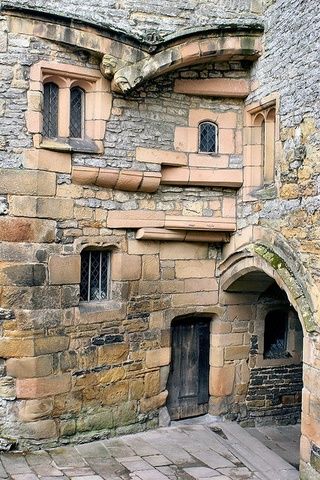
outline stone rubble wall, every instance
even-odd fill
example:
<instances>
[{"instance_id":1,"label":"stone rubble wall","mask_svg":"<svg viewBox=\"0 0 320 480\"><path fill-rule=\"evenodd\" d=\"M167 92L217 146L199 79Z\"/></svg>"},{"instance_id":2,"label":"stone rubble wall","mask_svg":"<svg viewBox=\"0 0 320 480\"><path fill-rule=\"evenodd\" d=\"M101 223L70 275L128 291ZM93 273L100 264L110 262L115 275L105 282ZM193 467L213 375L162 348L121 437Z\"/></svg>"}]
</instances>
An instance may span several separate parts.
<instances>
[{"instance_id":1,"label":"stone rubble wall","mask_svg":"<svg viewBox=\"0 0 320 480\"><path fill-rule=\"evenodd\" d=\"M98 25L110 26L118 30L122 30L137 36L144 36L149 32L154 32L158 35L173 34L180 30L195 27L226 23L224 21L242 22L255 21L260 18L262 10L262 0L190 0L186 1L180 0L173 2L166 0L104 0L99 2L91 0L82 5L76 0L67 1L43 0L15 0L3 2L5 4L21 7L34 9L55 14L64 15L74 18L91 22Z\"/></svg>"}]
</instances>

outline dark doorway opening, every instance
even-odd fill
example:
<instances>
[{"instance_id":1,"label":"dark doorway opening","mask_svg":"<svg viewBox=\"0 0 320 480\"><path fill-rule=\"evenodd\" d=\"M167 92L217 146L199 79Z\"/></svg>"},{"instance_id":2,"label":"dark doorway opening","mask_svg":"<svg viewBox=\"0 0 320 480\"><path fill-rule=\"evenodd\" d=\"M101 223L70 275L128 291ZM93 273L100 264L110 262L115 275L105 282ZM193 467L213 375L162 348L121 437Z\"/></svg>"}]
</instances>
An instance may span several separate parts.
<instances>
[{"instance_id":1,"label":"dark doorway opening","mask_svg":"<svg viewBox=\"0 0 320 480\"><path fill-rule=\"evenodd\" d=\"M209 360L210 338L210 320L203 317L185 317L174 321L172 328L172 359L168 381L168 395L167 406L171 419L175 420L202 415L208 413L209 393Z\"/></svg>"}]
</instances>

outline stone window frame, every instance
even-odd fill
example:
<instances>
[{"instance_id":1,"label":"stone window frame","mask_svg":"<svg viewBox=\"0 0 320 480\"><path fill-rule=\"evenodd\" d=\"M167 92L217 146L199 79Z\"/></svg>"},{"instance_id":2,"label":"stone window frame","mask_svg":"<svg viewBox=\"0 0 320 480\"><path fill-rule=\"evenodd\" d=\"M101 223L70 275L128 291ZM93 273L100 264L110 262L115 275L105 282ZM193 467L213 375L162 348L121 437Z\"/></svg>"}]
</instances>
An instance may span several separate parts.
<instances>
[{"instance_id":1,"label":"stone window frame","mask_svg":"<svg viewBox=\"0 0 320 480\"><path fill-rule=\"evenodd\" d=\"M205 119L201 121L200 121L198 125L198 153L202 155L219 155L219 127L217 123L212 121L212 120ZM215 131L215 148L212 152L201 150L201 126L205 124L209 124L213 126Z\"/></svg>"},{"instance_id":2,"label":"stone window frame","mask_svg":"<svg viewBox=\"0 0 320 480\"><path fill-rule=\"evenodd\" d=\"M96 153L103 153L104 149L103 144L106 126L106 121L110 118L112 98L110 91L110 82L102 76L98 69L83 67L67 64L41 61L32 65L30 72L30 84L28 94L28 110L26 115L27 129L33 136L33 143L36 148L45 148L51 150ZM55 83L59 88L58 113L58 138L47 138L43 136L43 99L44 83ZM84 103L84 133L83 138L71 138L69 133L70 123L70 94L73 87L79 87L85 92Z\"/></svg>"},{"instance_id":3,"label":"stone window frame","mask_svg":"<svg viewBox=\"0 0 320 480\"><path fill-rule=\"evenodd\" d=\"M253 171L250 173L251 180L249 187L256 187L273 184L275 181L275 165L277 156L280 148L281 148L279 122L279 107L280 99L278 94L272 94L260 101L247 106L245 110L245 120L244 124L245 130L245 146L248 150L245 150L245 166Z\"/></svg>"},{"instance_id":4,"label":"stone window frame","mask_svg":"<svg viewBox=\"0 0 320 480\"><path fill-rule=\"evenodd\" d=\"M86 300L80 298L80 302L88 304L105 302L111 300L112 300L111 275L111 271L112 253L110 248L104 248L100 247L88 246L82 250L80 255L81 259L80 264L81 264L80 283L80 293L81 291L81 286L84 282L83 265L83 257L84 253L89 252L98 252L100 253L99 267L100 271L99 278L99 293L101 293L101 278L103 265L102 264L102 256L101 254L105 254L106 258L106 270L104 273L106 276L105 284L106 286L105 297L98 299L93 299L89 298ZM92 277L92 271L86 271L84 275L88 275L88 286L86 289L86 291L88 287L88 296L90 297L90 285ZM91 254L88 258L91 259Z\"/></svg>"},{"instance_id":5,"label":"stone window frame","mask_svg":"<svg viewBox=\"0 0 320 480\"><path fill-rule=\"evenodd\" d=\"M297 350L298 332L293 328L293 324L299 323L299 319L296 317L294 309L280 301L272 303L272 305L257 305L257 312L255 324L255 333L258 338L258 350L256 358L255 367L282 366L298 364L302 361L302 346L300 351ZM282 310L288 312L287 339L286 337L287 351L290 355L288 358L264 358L264 345L265 325L265 321L268 314L276 310Z\"/></svg>"}]
</instances>

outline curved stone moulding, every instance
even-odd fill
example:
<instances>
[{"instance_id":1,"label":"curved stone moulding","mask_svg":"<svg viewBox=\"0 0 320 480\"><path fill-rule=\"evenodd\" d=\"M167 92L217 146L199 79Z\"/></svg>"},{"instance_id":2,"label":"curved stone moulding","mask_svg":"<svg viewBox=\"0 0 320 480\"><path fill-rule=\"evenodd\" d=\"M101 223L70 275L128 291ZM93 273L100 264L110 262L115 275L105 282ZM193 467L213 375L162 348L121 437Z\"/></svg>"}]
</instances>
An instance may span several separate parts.
<instances>
[{"instance_id":1,"label":"curved stone moulding","mask_svg":"<svg viewBox=\"0 0 320 480\"><path fill-rule=\"evenodd\" d=\"M261 39L256 35L250 35L230 34L223 36L219 35L205 39L193 39L183 43L169 47L132 65L128 65L116 71L112 82L112 90L119 93L127 93L131 91L148 80L185 66L204 63L231 60L235 58L254 62L261 54Z\"/></svg>"},{"instance_id":2,"label":"curved stone moulding","mask_svg":"<svg viewBox=\"0 0 320 480\"><path fill-rule=\"evenodd\" d=\"M129 170L113 169L90 167L72 167L72 179L73 183L84 185L93 185L105 188L109 188L118 190L135 192L136 191L151 193L157 191L161 180L161 174L157 172L146 172Z\"/></svg>"}]
</instances>

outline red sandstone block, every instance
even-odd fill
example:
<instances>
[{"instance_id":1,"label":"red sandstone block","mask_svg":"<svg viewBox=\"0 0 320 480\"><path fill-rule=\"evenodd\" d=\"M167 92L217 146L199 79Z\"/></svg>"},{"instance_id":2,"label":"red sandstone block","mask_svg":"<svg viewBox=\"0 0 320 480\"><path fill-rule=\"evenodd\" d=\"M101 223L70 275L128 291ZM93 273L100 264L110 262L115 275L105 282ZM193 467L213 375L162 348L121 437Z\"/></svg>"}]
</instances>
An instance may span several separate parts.
<instances>
[{"instance_id":1,"label":"red sandstone block","mask_svg":"<svg viewBox=\"0 0 320 480\"><path fill-rule=\"evenodd\" d=\"M34 399L67 392L71 390L71 374L64 374L62 375L51 376L38 378L21 379L17 379L16 384L17 398L23 399L36 398Z\"/></svg>"}]
</instances>

